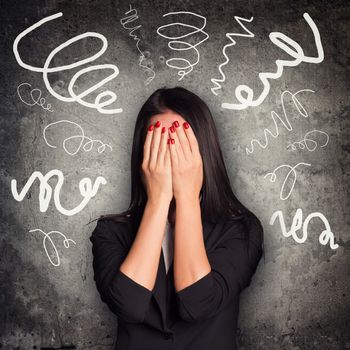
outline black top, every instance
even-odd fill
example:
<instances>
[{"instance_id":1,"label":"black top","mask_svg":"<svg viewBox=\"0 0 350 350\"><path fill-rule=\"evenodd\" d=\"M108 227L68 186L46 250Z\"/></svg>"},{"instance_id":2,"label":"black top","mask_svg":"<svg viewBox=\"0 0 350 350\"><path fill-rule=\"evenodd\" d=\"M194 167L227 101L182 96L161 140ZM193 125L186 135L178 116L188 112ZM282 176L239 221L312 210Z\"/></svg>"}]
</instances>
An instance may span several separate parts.
<instances>
[{"instance_id":1,"label":"black top","mask_svg":"<svg viewBox=\"0 0 350 350\"><path fill-rule=\"evenodd\" d=\"M118 318L118 332L115 350L232 350L237 349L236 336L240 292L249 285L263 253L263 228L254 216L246 215L242 218L225 222L202 222L204 240L207 254L211 267L211 272L179 292L175 291L173 279L173 262L167 275L162 250L154 289L150 291L120 271L119 267L126 257L137 232L129 222L117 222L112 219L100 219L90 238L92 243L94 279L102 300ZM249 235L249 240L245 239L247 231Z\"/></svg>"}]
</instances>

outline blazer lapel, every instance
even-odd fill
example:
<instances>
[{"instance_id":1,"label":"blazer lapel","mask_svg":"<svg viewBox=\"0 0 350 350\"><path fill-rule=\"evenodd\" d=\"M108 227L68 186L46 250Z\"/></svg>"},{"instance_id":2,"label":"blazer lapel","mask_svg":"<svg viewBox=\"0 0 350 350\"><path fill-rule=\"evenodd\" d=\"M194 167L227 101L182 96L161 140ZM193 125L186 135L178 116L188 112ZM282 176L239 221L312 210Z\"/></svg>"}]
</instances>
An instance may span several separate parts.
<instances>
[{"instance_id":1,"label":"blazer lapel","mask_svg":"<svg viewBox=\"0 0 350 350\"><path fill-rule=\"evenodd\" d=\"M160 261L157 274L156 280L153 291L153 295L158 305L160 310L163 328L166 328L166 321L165 317L166 311L166 276L165 263L164 259L163 250L161 249Z\"/></svg>"}]
</instances>

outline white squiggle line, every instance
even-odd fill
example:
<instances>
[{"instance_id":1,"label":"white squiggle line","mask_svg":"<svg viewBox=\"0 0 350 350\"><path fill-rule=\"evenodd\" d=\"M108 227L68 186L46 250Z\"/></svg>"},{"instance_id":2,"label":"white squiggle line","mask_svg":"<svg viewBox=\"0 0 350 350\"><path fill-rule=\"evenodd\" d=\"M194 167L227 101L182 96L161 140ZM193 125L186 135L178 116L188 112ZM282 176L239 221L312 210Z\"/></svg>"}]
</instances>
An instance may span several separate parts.
<instances>
[{"instance_id":1,"label":"white squiggle line","mask_svg":"<svg viewBox=\"0 0 350 350\"><path fill-rule=\"evenodd\" d=\"M314 36L317 50L317 57L311 57L305 56L303 50L299 44L284 34L279 32L272 32L269 36L270 40L289 55L295 59L293 60L276 60L277 70L275 73L259 73L259 77L264 86L263 90L259 97L255 100L253 100L254 96L253 90L247 85L240 85L235 88L235 95L240 104L228 103L222 103L222 108L237 110L241 110L251 106L258 106L265 100L270 90L270 84L268 79L277 79L281 77L284 67L293 67L298 65L302 62L312 63L316 64L322 62L324 58L324 54L319 32L317 27L311 18L308 13L304 13L303 16L311 28ZM245 98L242 93L246 94ZM287 44L283 43L284 40Z\"/></svg>"},{"instance_id":2,"label":"white squiggle line","mask_svg":"<svg viewBox=\"0 0 350 350\"><path fill-rule=\"evenodd\" d=\"M146 58L143 52L139 47L140 38L136 35L132 33L141 27L141 25L136 26L131 28L127 27L126 24L133 21L138 19L139 17L136 9L132 9L132 7L129 3L130 9L130 10L124 13L129 15L130 11L134 13L130 15L121 19L120 22L122 25L124 29L130 30L129 35L129 36L133 37L133 39L137 41L136 44L137 50L138 50L140 54L139 61L139 66L143 68L152 73L152 76L148 77L145 83L145 85L147 85L154 79L156 74L153 69L152 69L146 65L141 64Z\"/></svg>"},{"instance_id":3,"label":"white squiggle line","mask_svg":"<svg viewBox=\"0 0 350 350\"><path fill-rule=\"evenodd\" d=\"M306 133L303 140L294 142L289 144L288 143L287 149L291 147L292 151L293 151L297 149L297 145L301 149L307 148L307 150L311 152L315 150L318 146L318 142L314 141L313 139L309 138L309 134L316 133L320 133L325 135L326 137L326 142L323 144L319 146L321 147L325 147L328 143L329 139L329 135L325 132L315 129ZM314 147L312 148L307 144L309 143L313 144Z\"/></svg>"},{"instance_id":4,"label":"white squiggle line","mask_svg":"<svg viewBox=\"0 0 350 350\"><path fill-rule=\"evenodd\" d=\"M284 94L290 94L294 104L298 111L300 115L307 119L308 114L302 105L299 101L295 96L301 92L307 91L315 93L315 91L308 89L302 89L293 94L288 90L283 91L280 98L284 116L285 122L275 111L271 111L271 119L273 120L275 128L275 134L267 128L264 129L265 144L261 143L258 139L252 139L250 143L251 143L251 149L246 148L246 154L250 154L254 152L254 142L258 144L261 148L266 149L269 143L268 134L270 134L273 138L277 138L279 135L279 129L277 123L277 117L285 128L289 131L293 130L289 120L285 109L284 100Z\"/></svg>"},{"instance_id":5,"label":"white squiggle line","mask_svg":"<svg viewBox=\"0 0 350 350\"><path fill-rule=\"evenodd\" d=\"M60 121L53 122L49 124L44 128L43 132L43 136L46 143L49 147L53 148L57 148L56 146L52 145L47 141L46 134L46 129L50 128L53 125L60 123L70 123L76 126L80 129L81 135L77 135L71 136L67 138L63 141L63 147L66 153L70 154L68 155L73 155L77 154L86 138L88 140L83 146L84 151L87 152L91 151L94 142L97 142L101 144L98 148L98 153L100 153L104 152L105 148L108 147L112 150L112 148L110 145L106 144L99 140L94 140L84 135L84 131L82 127L78 124L72 121L66 120L58 120ZM66 142L67 142L74 139L81 139L81 140L75 152L70 152L66 147ZM86 148L87 145L91 146L89 147L91 148Z\"/></svg>"},{"instance_id":6,"label":"white squiggle line","mask_svg":"<svg viewBox=\"0 0 350 350\"><path fill-rule=\"evenodd\" d=\"M58 233L59 235L63 236L64 240L63 242L65 247L65 248L69 248L69 243L70 241L76 244L75 240L69 239L65 236L65 235L58 231L51 231L48 233L46 233L40 229L32 229L34 230L29 230L29 232L34 232L38 231L42 233L44 236L43 241L43 245L47 256L50 262L53 266L59 266L60 264L60 258L56 247L53 241L50 236L50 235L54 233ZM57 262L56 264L53 262L48 252L46 245L46 240L48 239L52 246L55 251Z\"/></svg>"},{"instance_id":7,"label":"white squiggle line","mask_svg":"<svg viewBox=\"0 0 350 350\"><path fill-rule=\"evenodd\" d=\"M298 243L303 243L306 241L308 234L308 225L311 219L315 217L320 218L325 225L326 229L322 231L319 237L319 242L323 245L330 244L330 248L334 250L340 246L334 242L334 235L331 229L328 221L324 215L320 212L316 212L309 214L302 225L303 216L302 209L298 208L295 214L292 222L291 229L287 231L282 211L278 210L274 212L270 220L269 224L273 225L276 219L279 218L280 224L282 231L283 236L286 237L292 236L294 240ZM297 235L297 231L302 227L303 234L301 238Z\"/></svg>"},{"instance_id":8,"label":"white squiggle line","mask_svg":"<svg viewBox=\"0 0 350 350\"><path fill-rule=\"evenodd\" d=\"M253 37L255 36L252 32L247 29L241 21L251 22L253 20L253 16L249 19L237 16L234 16L235 19L239 24L248 34L236 33L226 33L226 37L231 41L231 43L224 46L222 50L223 55L226 59L224 62L219 65L218 70L219 70L222 77L222 79L216 79L212 78L211 81L217 86L212 88L211 89L212 93L216 95L218 95L219 94L215 91L221 89L222 87L220 83L224 82L226 78L224 72L222 71L222 67L226 65L230 60L226 53L226 49L229 47L236 45L236 41L233 38L233 36L248 37Z\"/></svg>"},{"instance_id":9,"label":"white squiggle line","mask_svg":"<svg viewBox=\"0 0 350 350\"><path fill-rule=\"evenodd\" d=\"M52 176L57 176L58 180L54 190L54 202L56 207L59 212L65 215L70 216L74 215L81 211L96 194L101 184L106 184L107 182L105 178L101 176L97 177L94 184L92 185L91 179L86 177L80 180L79 185L80 194L84 197L82 201L79 205L72 209L68 210L62 207L60 201L60 192L63 185L64 179L63 173L59 170L53 169L44 176L39 171L35 171L30 177L20 193L18 193L17 186L17 179L11 179L11 191L15 200L22 201L37 177L40 182L39 198L40 212L46 212L52 195L52 189L48 182Z\"/></svg>"},{"instance_id":10,"label":"white squiggle line","mask_svg":"<svg viewBox=\"0 0 350 350\"><path fill-rule=\"evenodd\" d=\"M31 89L31 84L27 83L21 83L17 88L17 92L18 96L23 103L29 106L39 105L40 106L45 110L50 111L48 112L53 112L53 110L51 108L51 104L48 103L46 108L44 105L46 101L44 97L41 97L42 93L40 89L36 88L37 89L32 89L30 93L31 97L33 103L26 102L22 97L20 91L20 87L24 86L25 85L29 86ZM35 93L34 92L38 92L38 95L36 99L33 95ZM40 99L40 104L39 102Z\"/></svg>"},{"instance_id":11,"label":"white squiggle line","mask_svg":"<svg viewBox=\"0 0 350 350\"><path fill-rule=\"evenodd\" d=\"M280 195L280 200L284 200L288 199L292 192L293 191L296 180L296 174L295 169L300 165L312 166L310 165L312 164L306 163L301 162L299 163L293 167L287 164L281 165L274 169L274 171L265 175L264 178L270 176L270 180L271 182L275 182L277 177L276 174L277 170L284 167L290 168L290 170L287 174L281 188ZM287 196L283 198L284 187L288 179L291 174L294 176L294 179L289 192Z\"/></svg>"},{"instance_id":12,"label":"white squiggle line","mask_svg":"<svg viewBox=\"0 0 350 350\"><path fill-rule=\"evenodd\" d=\"M194 66L198 64L200 57L199 50L195 47L209 38L209 36L203 29L206 25L206 18L200 15L191 12L185 11L179 11L177 12L170 12L163 15L163 17L174 14L190 14L202 18L204 22L203 26L200 28L190 25L184 23L178 22L167 24L162 26L157 29L157 33L161 36L167 39L181 39L200 32L204 34L205 38L199 42L193 45L184 41L178 40L173 40L169 41L168 46L171 50L182 51L192 49L194 49L197 57L197 60L193 64L188 60L184 58L172 58L165 61L167 65L172 68L179 69L178 75L180 76L179 82L184 76L192 72ZM167 36L160 33L161 29L172 26L176 26L179 25L185 27L194 29L193 31L183 35L172 37ZM174 61L186 62L188 66L180 66L169 64ZM178 44L178 47L171 45ZM181 49L181 45L183 46Z\"/></svg>"},{"instance_id":13,"label":"white squiggle line","mask_svg":"<svg viewBox=\"0 0 350 350\"><path fill-rule=\"evenodd\" d=\"M107 40L102 34L93 32L87 32L76 36L68 40L51 51L46 60L43 68L32 66L23 62L18 52L18 45L21 39L29 33L43 24L47 22L62 16L62 11L53 15L47 17L39 21L25 30L16 37L13 44L13 51L18 64L22 67L30 71L43 73L43 79L46 87L52 95L61 101L66 102L77 102L86 107L97 109L100 113L107 114L121 113L123 110L120 108L108 110L103 108L117 100L117 95L111 91L105 91L98 94L95 99L95 103L90 103L81 99L101 87L109 81L115 78L119 74L119 70L117 66L110 64L105 64L92 66L82 69L73 75L68 86L68 91L71 97L65 97L55 92L52 88L47 75L48 73L57 72L68 70L78 67L86 63L93 61L102 55L106 51L108 44ZM73 63L72 64L49 68L50 63L56 54L73 43L80 40L89 37L94 37L100 39L103 45L99 52L92 56ZM104 79L78 95L73 91L73 87L77 79L82 75L91 71L99 70L102 69L111 69L115 72ZM110 98L102 102L100 101L107 96Z\"/></svg>"}]
</instances>

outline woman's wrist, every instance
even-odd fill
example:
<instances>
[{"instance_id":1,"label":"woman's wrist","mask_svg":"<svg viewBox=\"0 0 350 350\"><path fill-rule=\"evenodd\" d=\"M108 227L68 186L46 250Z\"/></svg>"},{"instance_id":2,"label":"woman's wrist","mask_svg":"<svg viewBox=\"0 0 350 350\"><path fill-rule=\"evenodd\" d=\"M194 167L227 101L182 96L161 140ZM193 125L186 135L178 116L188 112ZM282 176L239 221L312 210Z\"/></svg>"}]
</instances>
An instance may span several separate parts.
<instances>
[{"instance_id":1,"label":"woman's wrist","mask_svg":"<svg viewBox=\"0 0 350 350\"><path fill-rule=\"evenodd\" d=\"M159 196L152 197L148 197L146 205L153 208L164 208L162 209L168 208L165 210L168 210L170 205L171 200L172 199L167 196L163 195L159 195Z\"/></svg>"},{"instance_id":2,"label":"woman's wrist","mask_svg":"<svg viewBox=\"0 0 350 350\"><path fill-rule=\"evenodd\" d=\"M175 196L174 196L177 203L186 202L195 202L200 201L200 194L186 193L180 193Z\"/></svg>"}]
</instances>

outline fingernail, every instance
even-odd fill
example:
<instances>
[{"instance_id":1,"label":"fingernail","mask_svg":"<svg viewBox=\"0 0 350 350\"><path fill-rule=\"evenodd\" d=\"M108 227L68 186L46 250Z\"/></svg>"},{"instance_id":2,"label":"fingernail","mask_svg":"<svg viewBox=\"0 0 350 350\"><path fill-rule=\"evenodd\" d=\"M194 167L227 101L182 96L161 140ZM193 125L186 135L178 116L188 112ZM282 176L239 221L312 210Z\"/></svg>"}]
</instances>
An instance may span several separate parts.
<instances>
[{"instance_id":1,"label":"fingernail","mask_svg":"<svg viewBox=\"0 0 350 350\"><path fill-rule=\"evenodd\" d=\"M180 122L176 121L173 123L175 126L175 127L179 127L179 123Z\"/></svg>"},{"instance_id":2,"label":"fingernail","mask_svg":"<svg viewBox=\"0 0 350 350\"><path fill-rule=\"evenodd\" d=\"M160 120L159 122L158 120L155 125L156 128L158 128L161 124Z\"/></svg>"},{"instance_id":3,"label":"fingernail","mask_svg":"<svg viewBox=\"0 0 350 350\"><path fill-rule=\"evenodd\" d=\"M171 144L174 144L175 143L175 139L171 139Z\"/></svg>"},{"instance_id":4,"label":"fingernail","mask_svg":"<svg viewBox=\"0 0 350 350\"><path fill-rule=\"evenodd\" d=\"M170 139L168 139L167 142L168 145L170 143Z\"/></svg>"},{"instance_id":5,"label":"fingernail","mask_svg":"<svg viewBox=\"0 0 350 350\"><path fill-rule=\"evenodd\" d=\"M149 131L152 131L154 127L154 126L152 123L148 128Z\"/></svg>"},{"instance_id":6,"label":"fingernail","mask_svg":"<svg viewBox=\"0 0 350 350\"><path fill-rule=\"evenodd\" d=\"M172 126L169 128L172 133L176 132L175 131L175 128Z\"/></svg>"},{"instance_id":7,"label":"fingernail","mask_svg":"<svg viewBox=\"0 0 350 350\"><path fill-rule=\"evenodd\" d=\"M186 122L184 122L183 125L185 129L188 129L189 128L189 124Z\"/></svg>"},{"instance_id":8,"label":"fingernail","mask_svg":"<svg viewBox=\"0 0 350 350\"><path fill-rule=\"evenodd\" d=\"M162 133L164 133L166 131L166 127L163 127L162 129Z\"/></svg>"}]
</instances>

